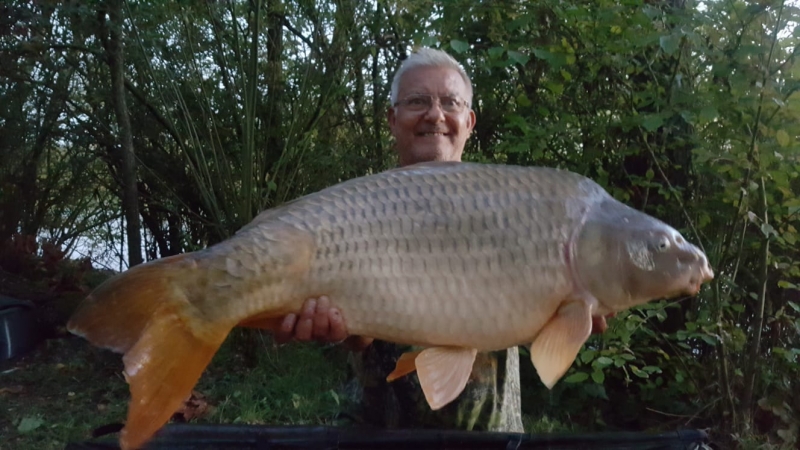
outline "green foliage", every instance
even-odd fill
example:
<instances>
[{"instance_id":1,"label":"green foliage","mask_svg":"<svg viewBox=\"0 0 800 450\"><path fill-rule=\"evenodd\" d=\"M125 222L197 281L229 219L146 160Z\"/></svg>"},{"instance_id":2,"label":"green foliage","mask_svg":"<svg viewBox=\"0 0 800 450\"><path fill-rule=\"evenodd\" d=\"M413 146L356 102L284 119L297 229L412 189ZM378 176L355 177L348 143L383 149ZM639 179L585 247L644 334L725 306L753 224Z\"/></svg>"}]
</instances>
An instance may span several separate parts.
<instances>
[{"instance_id":1,"label":"green foliage","mask_svg":"<svg viewBox=\"0 0 800 450\"><path fill-rule=\"evenodd\" d=\"M0 434L3 438L0 448L19 450L62 450L68 443L89 440L95 428L124 421L129 393L122 374L122 365L118 354L88 346L78 337L48 340L31 355L6 366L0 374L0 395L4 403L0 413ZM267 423L272 425L337 424L341 410L348 407L349 398L344 388L346 353L340 349L323 349L317 346L293 344L278 348L268 338L258 339L257 360L253 367L245 367L233 338L224 343L196 387L211 407L200 417L192 420L199 423Z\"/></svg>"},{"instance_id":2,"label":"green foliage","mask_svg":"<svg viewBox=\"0 0 800 450\"><path fill-rule=\"evenodd\" d=\"M203 420L212 423L231 423L285 425L336 424L341 411L348 409L349 398L343 389L345 380L346 354L340 348L325 352L306 344L291 344L277 349L269 337L259 336L260 347L253 367L244 371L231 369L243 365L241 353L237 351L233 339L224 345L215 357L197 388L206 394L216 406L212 414Z\"/></svg>"},{"instance_id":3,"label":"green foliage","mask_svg":"<svg viewBox=\"0 0 800 450\"><path fill-rule=\"evenodd\" d=\"M19 422L17 427L17 431L22 434L29 433L35 430L43 425L44 421L40 415L34 416L27 416L22 418Z\"/></svg>"},{"instance_id":4,"label":"green foliage","mask_svg":"<svg viewBox=\"0 0 800 450\"><path fill-rule=\"evenodd\" d=\"M319 2L266 0L257 2L179 3L129 2L125 24L127 85L139 170L141 210L149 259L201 247L227 237L260 210L348 178L381 170L394 164L385 117L391 74L413 46L428 45L448 50L465 66L474 81L477 124L464 157L472 161L564 167L594 178L620 200L669 222L706 250L716 274L714 282L695 297L656 302L616 316L605 334L592 337L565 378L549 393L542 388L530 366L522 363L524 410L532 428L542 416L556 424L578 424L582 429L708 427L743 442L789 445L800 406L797 376L800 344L800 260L796 257L800 225L800 69L797 65L799 9L789 2L690 2L625 0L524 2L459 0L444 2ZM114 256L121 247L116 143L118 138L107 96L110 83L101 43L95 39L96 11L86 5L12 2L11 16L32 23L0 38L11 65L0 68L0 94L4 101L0 162L0 235L51 236L68 251L87 240L106 240L93 253ZM294 391L300 397L280 400L306 420L325 420L336 397L314 404L323 415L303 407L308 395ZM259 400L278 393L238 391L250 406L234 413L245 421L270 413Z\"/></svg>"}]
</instances>

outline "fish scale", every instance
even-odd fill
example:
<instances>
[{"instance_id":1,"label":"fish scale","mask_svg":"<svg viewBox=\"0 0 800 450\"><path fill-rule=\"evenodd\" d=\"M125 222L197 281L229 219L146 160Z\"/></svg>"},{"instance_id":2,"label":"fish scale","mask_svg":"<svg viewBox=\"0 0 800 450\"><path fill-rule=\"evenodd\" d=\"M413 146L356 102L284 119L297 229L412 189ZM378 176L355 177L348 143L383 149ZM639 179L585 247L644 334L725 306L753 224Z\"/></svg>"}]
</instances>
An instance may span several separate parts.
<instances>
[{"instance_id":1,"label":"fish scale","mask_svg":"<svg viewBox=\"0 0 800 450\"><path fill-rule=\"evenodd\" d=\"M574 173L554 169L464 163L425 163L351 180L263 212L232 237L205 250L149 262L115 276L93 291L71 318L67 328L96 345L124 353L125 374L131 390L128 419L120 437L122 450L135 448L148 440L187 396L232 328L242 326L276 330L285 314L299 312L305 299L326 295L342 313L349 334L426 347L421 352L403 355L387 379L393 380L416 371L426 399L433 410L441 408L459 395L469 378L477 352L530 344L530 357L542 382L549 388L567 371L592 329L593 319L658 298L686 293L693 295L714 275L704 254L666 224L617 202L595 182Z\"/></svg>"},{"instance_id":2,"label":"fish scale","mask_svg":"<svg viewBox=\"0 0 800 450\"><path fill-rule=\"evenodd\" d=\"M577 213L569 217L564 206L565 195L583 195L584 211L605 192L594 188L594 196L585 196L584 180L564 172L547 169L538 171L484 170L484 166L462 165L442 169L398 170L381 179L355 181L308 200L289 203L278 221L256 218L257 228L271 229L288 225L314 236L315 250L306 279L286 295L294 298L253 299L259 311L270 307L270 303L298 302L317 293L325 293L342 312L351 333L413 343L432 339L451 345L469 345L483 350L503 348L529 340L557 306L547 299L566 296L572 288L563 254L569 235L581 218ZM473 331L469 336L453 337L453 328L466 327ZM248 241L255 229L238 234L237 239ZM494 313L486 315L485 300L492 299ZM247 264L262 258L239 257ZM372 319L377 312L385 317L379 321ZM256 311L243 310L237 314L250 315Z\"/></svg>"}]
</instances>

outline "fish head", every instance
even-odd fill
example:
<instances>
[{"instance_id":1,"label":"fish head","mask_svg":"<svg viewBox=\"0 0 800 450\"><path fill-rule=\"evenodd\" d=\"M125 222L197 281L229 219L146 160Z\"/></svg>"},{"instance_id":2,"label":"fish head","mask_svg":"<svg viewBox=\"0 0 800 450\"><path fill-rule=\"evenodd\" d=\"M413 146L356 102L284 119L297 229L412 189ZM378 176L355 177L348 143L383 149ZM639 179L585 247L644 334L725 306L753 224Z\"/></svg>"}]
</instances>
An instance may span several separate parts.
<instances>
[{"instance_id":1,"label":"fish head","mask_svg":"<svg viewBox=\"0 0 800 450\"><path fill-rule=\"evenodd\" d=\"M572 260L573 273L579 284L598 300L601 312L616 312L653 300L684 295L697 295L703 283L712 280L714 275L704 252L688 241L674 228L661 221L627 206L609 197L590 210L582 227L574 240Z\"/></svg>"}]
</instances>

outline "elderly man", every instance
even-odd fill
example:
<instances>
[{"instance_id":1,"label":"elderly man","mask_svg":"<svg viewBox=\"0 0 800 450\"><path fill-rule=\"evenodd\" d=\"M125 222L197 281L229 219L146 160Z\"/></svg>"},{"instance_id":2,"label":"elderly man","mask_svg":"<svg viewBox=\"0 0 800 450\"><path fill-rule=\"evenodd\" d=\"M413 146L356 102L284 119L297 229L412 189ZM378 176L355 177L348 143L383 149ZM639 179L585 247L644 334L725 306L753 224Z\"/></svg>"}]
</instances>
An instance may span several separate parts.
<instances>
[{"instance_id":1,"label":"elderly man","mask_svg":"<svg viewBox=\"0 0 800 450\"><path fill-rule=\"evenodd\" d=\"M299 317L293 314L286 317L277 336L280 342L293 338L303 341L315 339L325 342L337 342L346 339L350 348L365 349L362 354L354 355L355 369L362 386L362 411L364 419L372 425L390 427L432 427L500 431L522 432L519 374L519 356L516 348L480 356L474 364L470 383L456 401L438 411L430 411L414 374L389 383L384 380L393 369L397 359L405 349L393 344L352 336L347 338L345 323L340 313L326 297L307 300ZM448 53L423 47L408 57L395 74L391 89L391 107L388 111L388 123L395 142L400 165L404 166L427 161L461 161L465 144L475 125L476 118L471 106L473 92L471 82L463 68Z\"/></svg>"}]
</instances>

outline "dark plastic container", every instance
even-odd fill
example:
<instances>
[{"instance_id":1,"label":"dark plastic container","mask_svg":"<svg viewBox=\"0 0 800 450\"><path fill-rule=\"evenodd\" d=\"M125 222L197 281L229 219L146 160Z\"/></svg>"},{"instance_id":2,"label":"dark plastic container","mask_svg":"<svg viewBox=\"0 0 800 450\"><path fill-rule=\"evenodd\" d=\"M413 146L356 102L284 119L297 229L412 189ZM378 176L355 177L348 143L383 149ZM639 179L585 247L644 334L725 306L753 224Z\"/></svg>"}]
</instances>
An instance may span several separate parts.
<instances>
[{"instance_id":1,"label":"dark plastic container","mask_svg":"<svg viewBox=\"0 0 800 450\"><path fill-rule=\"evenodd\" d=\"M660 434L630 433L558 434L536 435L513 433L424 430L381 430L354 428L316 427L269 427L265 426L170 424L163 428L145 448L149 450L175 449L180 450L196 449L209 450L231 449L288 450L369 450L379 449L396 450L402 449L423 450L487 449L511 450L534 449L585 450L589 449L642 450L697 450L708 449L706 432L698 430L684 430ZM115 438L105 437L84 442L69 444L64 450L107 450L119 448Z\"/></svg>"},{"instance_id":2,"label":"dark plastic container","mask_svg":"<svg viewBox=\"0 0 800 450\"><path fill-rule=\"evenodd\" d=\"M0 295L0 361L8 360L25 354L32 350L44 338L35 315L35 305L31 302Z\"/></svg>"}]
</instances>

